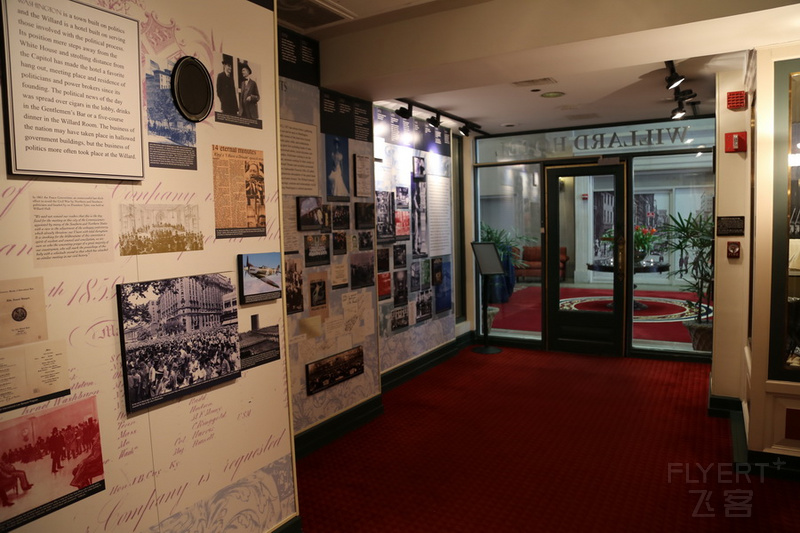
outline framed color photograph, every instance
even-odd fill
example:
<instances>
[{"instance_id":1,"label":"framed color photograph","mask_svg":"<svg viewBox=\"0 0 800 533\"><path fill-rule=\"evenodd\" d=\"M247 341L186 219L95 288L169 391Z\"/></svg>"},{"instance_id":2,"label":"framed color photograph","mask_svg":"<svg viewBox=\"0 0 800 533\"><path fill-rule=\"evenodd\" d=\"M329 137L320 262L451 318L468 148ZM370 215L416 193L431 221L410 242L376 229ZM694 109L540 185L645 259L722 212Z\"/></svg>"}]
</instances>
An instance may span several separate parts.
<instances>
[{"instance_id":1,"label":"framed color photograph","mask_svg":"<svg viewBox=\"0 0 800 533\"><path fill-rule=\"evenodd\" d=\"M282 293L281 280L281 255L278 251L270 253L242 254L237 256L239 280L239 300L241 304L247 304L274 300L280 298Z\"/></svg>"},{"instance_id":2,"label":"framed color photograph","mask_svg":"<svg viewBox=\"0 0 800 533\"><path fill-rule=\"evenodd\" d=\"M122 370L126 408L129 413L238 377L241 373L236 296L233 282L229 273L218 273L117 285L117 292L122 354Z\"/></svg>"}]
</instances>

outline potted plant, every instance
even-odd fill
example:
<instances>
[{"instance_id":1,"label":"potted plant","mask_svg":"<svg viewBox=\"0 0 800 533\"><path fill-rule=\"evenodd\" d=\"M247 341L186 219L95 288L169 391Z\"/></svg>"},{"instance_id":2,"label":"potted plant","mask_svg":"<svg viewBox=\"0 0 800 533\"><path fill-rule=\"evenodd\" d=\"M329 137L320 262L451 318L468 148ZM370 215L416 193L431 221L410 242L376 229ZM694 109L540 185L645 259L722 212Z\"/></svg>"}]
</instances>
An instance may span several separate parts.
<instances>
[{"instance_id":1,"label":"potted plant","mask_svg":"<svg viewBox=\"0 0 800 533\"><path fill-rule=\"evenodd\" d=\"M506 272L505 276L492 276L486 281L489 283L490 303L502 303L507 301L514 288L516 282L515 267L525 267L526 265L521 259L514 254L514 248L520 248L522 244L531 240L505 229L496 229L482 221L480 227L480 242L494 242Z\"/></svg>"},{"instance_id":2,"label":"potted plant","mask_svg":"<svg viewBox=\"0 0 800 533\"><path fill-rule=\"evenodd\" d=\"M660 228L666 251L679 253L678 267L668 272L671 277L679 276L683 283L683 290L693 294L693 300L686 301L695 312L695 317L690 321L684 322L690 333L694 350L712 351L712 328L713 322L710 317L710 312L713 296L714 267L713 263L714 225L712 216L704 214L698 215L690 214L684 218L680 213L676 216L670 215L670 222Z\"/></svg>"}]
</instances>

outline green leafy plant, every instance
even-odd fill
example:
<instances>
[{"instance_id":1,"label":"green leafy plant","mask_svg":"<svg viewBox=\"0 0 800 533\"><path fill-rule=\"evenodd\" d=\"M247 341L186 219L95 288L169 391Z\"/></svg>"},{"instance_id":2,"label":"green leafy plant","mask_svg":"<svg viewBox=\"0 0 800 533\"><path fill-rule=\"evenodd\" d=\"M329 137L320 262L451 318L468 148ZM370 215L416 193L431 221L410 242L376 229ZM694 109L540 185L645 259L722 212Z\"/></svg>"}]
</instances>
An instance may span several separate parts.
<instances>
[{"instance_id":1,"label":"green leafy plant","mask_svg":"<svg viewBox=\"0 0 800 533\"><path fill-rule=\"evenodd\" d=\"M662 236L658 229L654 227L640 225L636 225L633 230L634 250L639 251L645 256L652 253L653 247L661 241ZM604 232L601 237L601 241L614 242L614 229L610 228Z\"/></svg>"},{"instance_id":2,"label":"green leafy plant","mask_svg":"<svg viewBox=\"0 0 800 533\"><path fill-rule=\"evenodd\" d=\"M536 240L505 229L496 229L482 221L480 225L480 242L493 242L496 246L502 262L511 257L515 268L526 268L527 264L513 252L514 248L520 249L524 244L534 242Z\"/></svg>"},{"instance_id":3,"label":"green leafy plant","mask_svg":"<svg viewBox=\"0 0 800 533\"><path fill-rule=\"evenodd\" d=\"M670 215L670 222L661 227L661 231L667 251L679 253L678 267L669 272L669 276L678 276L683 280L685 290L694 294L694 301L687 302L696 310L696 322L709 322L708 307L713 299L714 267L713 263L714 225L711 215L696 215L690 214L684 218L680 213L676 216Z\"/></svg>"}]
</instances>

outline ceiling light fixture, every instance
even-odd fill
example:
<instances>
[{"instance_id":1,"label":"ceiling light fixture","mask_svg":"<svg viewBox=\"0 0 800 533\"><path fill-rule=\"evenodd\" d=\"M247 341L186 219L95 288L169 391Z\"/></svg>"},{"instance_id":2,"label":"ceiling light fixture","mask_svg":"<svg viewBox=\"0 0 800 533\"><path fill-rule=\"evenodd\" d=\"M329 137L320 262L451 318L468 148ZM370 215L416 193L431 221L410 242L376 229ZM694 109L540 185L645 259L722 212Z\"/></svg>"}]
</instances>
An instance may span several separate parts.
<instances>
[{"instance_id":1,"label":"ceiling light fixture","mask_svg":"<svg viewBox=\"0 0 800 533\"><path fill-rule=\"evenodd\" d=\"M684 108L683 102L678 102L678 107L672 110L672 112L671 119L676 120L683 118L685 116L686 112Z\"/></svg>"},{"instance_id":2,"label":"ceiling light fixture","mask_svg":"<svg viewBox=\"0 0 800 533\"><path fill-rule=\"evenodd\" d=\"M411 118L413 109L413 105L408 103L408 107L400 108L399 108L395 111L397 115L401 117L402 118L407 119Z\"/></svg>"},{"instance_id":3,"label":"ceiling light fixture","mask_svg":"<svg viewBox=\"0 0 800 533\"><path fill-rule=\"evenodd\" d=\"M465 123L465 125L459 128L459 132L462 136L467 137L469 136L470 132L470 128Z\"/></svg>"},{"instance_id":4,"label":"ceiling light fixture","mask_svg":"<svg viewBox=\"0 0 800 533\"><path fill-rule=\"evenodd\" d=\"M426 120L432 127L437 128L441 125L441 113L437 113L435 117L431 116Z\"/></svg>"},{"instance_id":5,"label":"ceiling light fixture","mask_svg":"<svg viewBox=\"0 0 800 533\"><path fill-rule=\"evenodd\" d=\"M545 92L541 94L540 93L540 97L547 98L556 98L561 97L565 95L565 93L560 91L548 91L550 92Z\"/></svg>"},{"instance_id":6,"label":"ceiling light fixture","mask_svg":"<svg viewBox=\"0 0 800 533\"><path fill-rule=\"evenodd\" d=\"M427 105L407 98L396 98L396 100L408 106L408 111L403 108L398 108L395 112L403 118L411 118L411 109L415 107L427 111L436 115L436 117L430 117L425 121L432 125L437 121L441 121L443 117L455 122L464 124L464 127L459 129L459 133L466 136L473 132L482 135L489 135L489 133L482 130L480 125L459 116ZM407 117L400 113L408 113Z\"/></svg>"},{"instance_id":7,"label":"ceiling light fixture","mask_svg":"<svg viewBox=\"0 0 800 533\"><path fill-rule=\"evenodd\" d=\"M677 87L674 91L674 97L675 101L682 102L690 101L697 97L697 93L690 89L681 90Z\"/></svg>"},{"instance_id":8,"label":"ceiling light fixture","mask_svg":"<svg viewBox=\"0 0 800 533\"><path fill-rule=\"evenodd\" d=\"M676 72L675 66L673 61L665 61L665 65L669 71L669 75L665 78L666 84L667 89L670 90L674 89L680 85L685 79L685 77L680 75Z\"/></svg>"}]
</instances>

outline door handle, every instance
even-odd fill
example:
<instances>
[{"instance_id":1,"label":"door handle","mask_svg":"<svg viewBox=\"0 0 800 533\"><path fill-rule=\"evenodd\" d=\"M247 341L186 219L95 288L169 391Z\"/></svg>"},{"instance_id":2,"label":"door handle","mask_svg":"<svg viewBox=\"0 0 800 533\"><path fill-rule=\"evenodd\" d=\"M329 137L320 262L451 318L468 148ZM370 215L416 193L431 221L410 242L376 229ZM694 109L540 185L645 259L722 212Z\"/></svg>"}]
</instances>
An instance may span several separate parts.
<instances>
[{"instance_id":1,"label":"door handle","mask_svg":"<svg viewBox=\"0 0 800 533\"><path fill-rule=\"evenodd\" d=\"M615 263L615 275L618 281L622 281L625 276L625 241L624 237L620 236L616 238Z\"/></svg>"}]
</instances>

